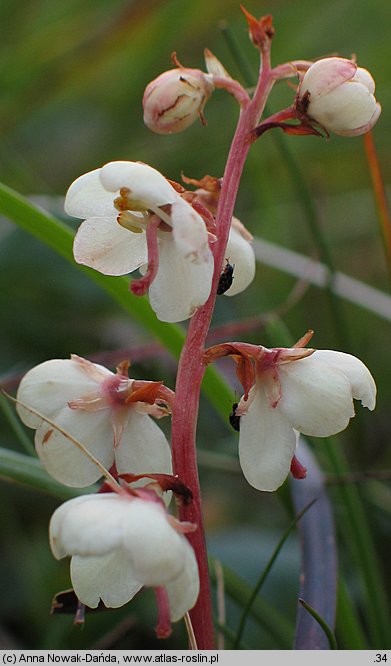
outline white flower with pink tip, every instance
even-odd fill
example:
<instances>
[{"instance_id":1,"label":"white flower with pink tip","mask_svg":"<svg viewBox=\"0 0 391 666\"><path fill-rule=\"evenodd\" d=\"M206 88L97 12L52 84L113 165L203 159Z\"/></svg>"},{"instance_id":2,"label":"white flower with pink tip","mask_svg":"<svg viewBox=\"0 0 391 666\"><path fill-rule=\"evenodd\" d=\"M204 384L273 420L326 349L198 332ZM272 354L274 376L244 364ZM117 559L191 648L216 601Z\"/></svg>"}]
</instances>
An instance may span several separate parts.
<instances>
[{"instance_id":1,"label":"white flower with pink tip","mask_svg":"<svg viewBox=\"0 0 391 666\"><path fill-rule=\"evenodd\" d=\"M381 112L381 107L374 97L375 83L371 75L366 69L359 67L353 62L344 58L336 57L331 57L319 60L312 64L302 78L298 91L297 108L300 116L307 116L329 131L346 136L355 136L363 134L371 129L377 121Z\"/></svg>"},{"instance_id":2,"label":"white flower with pink tip","mask_svg":"<svg viewBox=\"0 0 391 666\"><path fill-rule=\"evenodd\" d=\"M185 201L163 175L148 165L136 162L119 161L110 163L80 177L70 186L65 199L65 210L69 215L84 219L74 239L74 257L77 262L91 267L107 275L124 275L141 268L145 276L132 282L131 290L140 296L148 290L151 305L160 321L175 322L185 320L193 315L198 308L205 303L210 293L214 266L212 252L209 246L209 234L203 219L190 204Z\"/></svg>"},{"instance_id":3,"label":"white flower with pink tip","mask_svg":"<svg viewBox=\"0 0 391 666\"><path fill-rule=\"evenodd\" d=\"M280 348L271 349L244 343L224 343L211 348L206 353L206 361L210 362L223 356L232 355L237 363L237 372L245 392L235 411L235 419L240 418L239 453L240 464L247 481L255 488L265 491L274 491L284 482L292 466L292 472L300 469L300 464L295 458L298 434L319 437L326 437L337 434L347 427L351 418L355 415L353 399L357 399L370 410L375 409L376 387L372 376L364 364L354 356L337 351L306 349L302 348L310 339L312 331L294 347L286 349Z\"/></svg>"},{"instance_id":4,"label":"white flower with pink tip","mask_svg":"<svg viewBox=\"0 0 391 666\"><path fill-rule=\"evenodd\" d=\"M169 413L169 406L174 394L160 382L151 382L129 379L123 363L115 374L102 366L73 355L70 359L56 359L47 361L31 369L22 379L17 394L19 416L27 426L36 429L35 442L37 453L47 471L61 483L74 487L85 487L97 481L102 474L98 467L70 442L67 433L78 440L105 468L110 469L115 462L117 473L171 473L172 468L170 447L163 432L150 416L159 418ZM63 430L64 434L22 405L29 407L48 419Z\"/></svg>"},{"instance_id":5,"label":"white flower with pink tip","mask_svg":"<svg viewBox=\"0 0 391 666\"><path fill-rule=\"evenodd\" d=\"M52 516L49 529L50 541L53 554L58 559L71 556L71 578L74 591L80 602L91 608L96 608L101 600L107 608L117 608L129 602L143 586L155 588L159 617L156 629L159 638L167 637L171 630L170 624L182 618L196 603L199 591L198 568L194 552L183 533L194 529L194 525L179 522L168 514L162 501L151 491L144 489L127 490L123 488L122 492L83 496L75 498L61 505Z\"/></svg>"}]
</instances>

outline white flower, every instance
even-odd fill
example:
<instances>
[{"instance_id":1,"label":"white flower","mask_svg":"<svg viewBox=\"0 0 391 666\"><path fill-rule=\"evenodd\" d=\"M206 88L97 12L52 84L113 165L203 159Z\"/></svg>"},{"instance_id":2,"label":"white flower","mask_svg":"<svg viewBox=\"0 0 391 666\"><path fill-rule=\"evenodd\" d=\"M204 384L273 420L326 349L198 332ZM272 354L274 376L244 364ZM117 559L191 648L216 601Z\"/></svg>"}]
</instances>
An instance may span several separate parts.
<instances>
[{"instance_id":1,"label":"white flower","mask_svg":"<svg viewBox=\"0 0 391 666\"><path fill-rule=\"evenodd\" d=\"M149 289L149 297L151 306L161 321L172 322L182 321L192 316L195 312L208 298L210 294L214 265L213 256L208 244L208 234L204 223L200 215L185 201L179 198L173 206L171 215L172 233L165 233L163 238L159 241L159 266L156 276Z\"/></svg>"},{"instance_id":2,"label":"white flower","mask_svg":"<svg viewBox=\"0 0 391 666\"><path fill-rule=\"evenodd\" d=\"M226 255L227 259L234 269L232 286L228 290L224 292L226 296L233 296L245 290L253 280L255 275L256 265L254 250L251 244L252 237L241 222L233 217L226 249Z\"/></svg>"},{"instance_id":3,"label":"white flower","mask_svg":"<svg viewBox=\"0 0 391 666\"><path fill-rule=\"evenodd\" d=\"M164 400L164 387L159 383L132 380L120 373L114 374L102 366L90 362L73 355L71 359L46 361L30 370L22 380L17 393L17 400L39 412L83 444L86 449L108 470L115 462L118 473L171 473L171 454L169 445L163 433L148 414L159 417L168 413L161 405ZM27 426L36 429L35 440L37 453L47 471L61 483L74 487L88 486L100 478L102 472L60 432L37 416L18 405L19 416ZM154 403L154 396L159 399L159 404Z\"/></svg>"},{"instance_id":4,"label":"white flower","mask_svg":"<svg viewBox=\"0 0 391 666\"><path fill-rule=\"evenodd\" d=\"M326 350L315 351L311 356L289 361L289 353L294 359L294 354L301 350L274 350L275 361L269 362L267 352L258 365L256 382L250 390L247 401L243 397L235 414L240 417L239 457L243 473L250 484L259 490L274 491L283 483L288 474L296 448L298 433L319 437L328 437L344 430L355 413L352 399L357 399L372 411L375 407L376 387L370 372L360 360L348 354Z\"/></svg>"},{"instance_id":5,"label":"white flower","mask_svg":"<svg viewBox=\"0 0 391 666\"><path fill-rule=\"evenodd\" d=\"M161 501L129 495L124 491L122 494L110 493L78 497L66 502L57 509L51 518L49 532L52 551L57 560L71 555L71 577L74 590L79 600L88 607L96 608L101 600L108 607L120 607L132 599L142 586L165 588L169 604L169 617L159 616L159 625L168 626L170 621L178 621L196 602L199 591L198 568L193 550L183 533L191 528L188 524L180 523L168 515ZM164 616L164 605L158 611Z\"/></svg>"},{"instance_id":6,"label":"white flower","mask_svg":"<svg viewBox=\"0 0 391 666\"><path fill-rule=\"evenodd\" d=\"M124 275L141 268L146 273L145 277L132 283L132 290L141 295L149 288L150 304L161 321L176 322L189 318L209 297L213 272L213 256L208 243L208 233L203 219L187 202L183 200L164 176L150 166L140 163L119 161L110 163L80 177L70 186L65 199L65 211L72 216L85 219L74 238L74 255L76 262L89 266L107 275Z\"/></svg>"},{"instance_id":7,"label":"white flower","mask_svg":"<svg viewBox=\"0 0 391 666\"><path fill-rule=\"evenodd\" d=\"M320 59L310 66L299 85L297 105L298 111L314 120L326 129L340 135L353 136L363 134L372 128L380 116L381 108L374 97L375 87L375 82L368 71L355 65L352 61L338 57Z\"/></svg>"}]
</instances>

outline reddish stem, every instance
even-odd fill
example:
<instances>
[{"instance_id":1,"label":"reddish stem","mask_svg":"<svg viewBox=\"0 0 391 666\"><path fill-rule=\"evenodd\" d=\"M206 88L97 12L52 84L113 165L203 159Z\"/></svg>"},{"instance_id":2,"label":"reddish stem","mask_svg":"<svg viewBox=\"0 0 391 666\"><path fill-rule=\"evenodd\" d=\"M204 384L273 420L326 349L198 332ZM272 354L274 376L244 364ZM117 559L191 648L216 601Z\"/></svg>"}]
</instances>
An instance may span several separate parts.
<instances>
[{"instance_id":1,"label":"reddish stem","mask_svg":"<svg viewBox=\"0 0 391 666\"><path fill-rule=\"evenodd\" d=\"M294 105L290 106L270 116L263 120L260 126L269 123L279 122L292 119L297 119L297 114Z\"/></svg>"},{"instance_id":2,"label":"reddish stem","mask_svg":"<svg viewBox=\"0 0 391 666\"><path fill-rule=\"evenodd\" d=\"M246 91L239 82L233 79L222 77L224 76L213 76L213 83L216 88L222 88L224 89L235 97L241 107L246 107L250 101L250 97Z\"/></svg>"},{"instance_id":3,"label":"reddish stem","mask_svg":"<svg viewBox=\"0 0 391 666\"><path fill-rule=\"evenodd\" d=\"M198 563L200 579L200 593L196 604L190 614L198 649L214 649L214 635L207 553L204 532L199 480L196 456L196 428L199 406L200 389L205 369L203 362L204 345L209 329L214 308L218 283L224 259L230 226L241 176L245 162L251 143L249 139L251 130L255 127L262 112L273 83L271 73L269 52L262 54L263 65L258 84L251 101L242 109L226 165L216 218L216 224L218 239L214 245L214 254L215 268L210 296L206 303L199 309L190 321L187 337L179 361L175 393L176 398L172 416L172 446L174 471L190 489L193 495L193 501L188 505L182 505L179 509L180 519L197 524L198 528L187 536L194 549Z\"/></svg>"}]
</instances>

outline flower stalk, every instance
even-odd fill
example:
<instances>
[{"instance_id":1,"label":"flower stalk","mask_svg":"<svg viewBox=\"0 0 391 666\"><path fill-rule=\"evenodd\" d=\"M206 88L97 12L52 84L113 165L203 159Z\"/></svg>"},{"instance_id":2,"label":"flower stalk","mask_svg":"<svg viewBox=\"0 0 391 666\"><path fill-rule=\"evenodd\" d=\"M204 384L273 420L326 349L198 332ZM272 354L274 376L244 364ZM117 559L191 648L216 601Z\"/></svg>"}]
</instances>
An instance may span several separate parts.
<instances>
[{"instance_id":1,"label":"flower stalk","mask_svg":"<svg viewBox=\"0 0 391 666\"><path fill-rule=\"evenodd\" d=\"M263 111L267 99L274 81L270 63L270 41L263 49L259 81L252 98L246 105L242 105L238 123L229 153L224 173L216 217L217 239L213 249L215 266L210 297L191 319L179 362L175 391L176 398L172 416L172 446L174 471L193 492L193 502L188 505L182 505L179 509L180 519L198 524L198 528L187 536L195 551L199 568L200 582L200 593L196 604L190 614L197 643L199 649L214 649L214 637L208 564L201 505L201 497L196 455L196 428L199 406L200 389L205 369L203 358L205 341L209 330L215 304L217 288L225 255L225 251L238 190L244 166L251 144L250 135Z\"/></svg>"}]
</instances>

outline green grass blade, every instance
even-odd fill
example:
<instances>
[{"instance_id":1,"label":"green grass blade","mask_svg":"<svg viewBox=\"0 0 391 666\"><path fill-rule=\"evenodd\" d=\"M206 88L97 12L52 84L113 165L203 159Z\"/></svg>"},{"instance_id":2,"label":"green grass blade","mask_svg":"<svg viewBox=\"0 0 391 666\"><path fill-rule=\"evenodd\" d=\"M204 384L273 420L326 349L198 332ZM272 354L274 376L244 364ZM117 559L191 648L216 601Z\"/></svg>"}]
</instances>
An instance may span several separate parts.
<instances>
[{"instance_id":1,"label":"green grass blade","mask_svg":"<svg viewBox=\"0 0 391 666\"><path fill-rule=\"evenodd\" d=\"M353 484L342 484L336 487L336 491L340 500L344 507L344 511L340 518L343 534L346 544L360 569L366 597L367 610L365 615L368 623L372 641L372 647L391 648L391 617L389 604L383 580L380 565L368 519L357 487ZM324 441L333 474L345 476L349 470L343 450L332 438L328 438Z\"/></svg>"},{"instance_id":2,"label":"green grass blade","mask_svg":"<svg viewBox=\"0 0 391 666\"><path fill-rule=\"evenodd\" d=\"M345 584L343 578L339 576L338 586L336 628L340 649L359 650L364 650L368 649L368 644L355 609L350 598Z\"/></svg>"},{"instance_id":3,"label":"green grass blade","mask_svg":"<svg viewBox=\"0 0 391 666\"><path fill-rule=\"evenodd\" d=\"M9 403L7 399L4 395L0 393L0 406L13 431L20 443L28 454L35 455L35 449L33 443L27 435L21 423L14 410Z\"/></svg>"},{"instance_id":4,"label":"green grass blade","mask_svg":"<svg viewBox=\"0 0 391 666\"><path fill-rule=\"evenodd\" d=\"M270 559L253 589L241 616L235 640L233 645L233 649L239 649L245 627L246 622L252 607L267 577L285 542L298 522L304 514L313 504L317 500L312 500L291 522L283 534L274 550Z\"/></svg>"},{"instance_id":5,"label":"green grass blade","mask_svg":"<svg viewBox=\"0 0 391 666\"><path fill-rule=\"evenodd\" d=\"M52 478L44 469L40 461L34 457L4 448L0 448L0 478L7 481L21 484L40 491L60 499L68 499L86 493L91 493L95 492L95 487L89 487L88 489L70 488L59 483Z\"/></svg>"},{"instance_id":6,"label":"green grass blade","mask_svg":"<svg viewBox=\"0 0 391 666\"><path fill-rule=\"evenodd\" d=\"M279 611L261 597L257 597L251 607L250 614L276 641L277 649L291 649L294 630L293 624ZM252 592L252 586L250 585L228 567L220 563L222 568L224 581L224 588L227 595L241 607L245 607ZM215 568L212 564L210 567L210 573L212 582L216 582L216 575Z\"/></svg>"},{"instance_id":7,"label":"green grass blade","mask_svg":"<svg viewBox=\"0 0 391 666\"><path fill-rule=\"evenodd\" d=\"M305 608L321 627L325 633L327 637L330 647L330 649L338 649L338 648L335 636L332 630L327 624L313 608L303 599L299 598L300 604Z\"/></svg>"}]
</instances>

